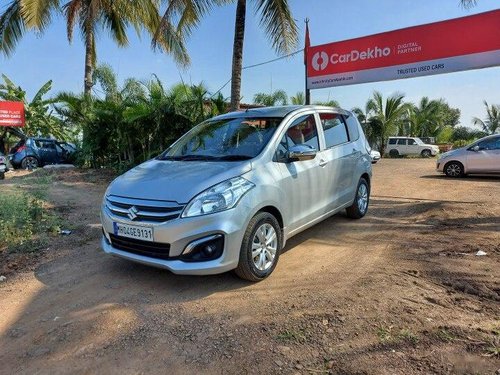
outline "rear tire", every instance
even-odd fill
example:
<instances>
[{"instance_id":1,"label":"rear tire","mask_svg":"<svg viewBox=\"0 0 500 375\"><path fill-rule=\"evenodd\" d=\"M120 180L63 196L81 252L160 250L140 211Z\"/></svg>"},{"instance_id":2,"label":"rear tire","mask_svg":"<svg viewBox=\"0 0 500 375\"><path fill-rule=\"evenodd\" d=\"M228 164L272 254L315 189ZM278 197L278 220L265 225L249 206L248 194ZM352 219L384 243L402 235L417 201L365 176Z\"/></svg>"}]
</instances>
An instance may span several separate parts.
<instances>
[{"instance_id":1,"label":"rear tire","mask_svg":"<svg viewBox=\"0 0 500 375\"><path fill-rule=\"evenodd\" d=\"M446 164L443 170L447 177L455 178L462 177L466 174L464 172L464 168L463 164L457 161L451 161Z\"/></svg>"},{"instance_id":2,"label":"rear tire","mask_svg":"<svg viewBox=\"0 0 500 375\"><path fill-rule=\"evenodd\" d=\"M366 179L362 177L359 181L356 192L356 196L352 205L346 208L347 216L353 219L359 219L365 216L368 210L370 193L370 187Z\"/></svg>"},{"instance_id":3,"label":"rear tire","mask_svg":"<svg viewBox=\"0 0 500 375\"><path fill-rule=\"evenodd\" d=\"M270 275L277 265L282 245L282 233L281 228L276 218L268 212L259 212L251 219L243 238L238 266L235 270L236 275L243 279L254 282L261 281Z\"/></svg>"},{"instance_id":4,"label":"rear tire","mask_svg":"<svg viewBox=\"0 0 500 375\"><path fill-rule=\"evenodd\" d=\"M21 165L22 169L26 169L31 170L35 169L39 167L39 163L37 158L31 156L27 156L22 160Z\"/></svg>"},{"instance_id":5,"label":"rear tire","mask_svg":"<svg viewBox=\"0 0 500 375\"><path fill-rule=\"evenodd\" d=\"M398 158L400 156L399 151L395 149L391 149L389 152L389 156L392 158Z\"/></svg>"},{"instance_id":6,"label":"rear tire","mask_svg":"<svg viewBox=\"0 0 500 375\"><path fill-rule=\"evenodd\" d=\"M421 156L424 158L428 158L431 157L432 154L430 150L426 149L421 152Z\"/></svg>"}]
</instances>

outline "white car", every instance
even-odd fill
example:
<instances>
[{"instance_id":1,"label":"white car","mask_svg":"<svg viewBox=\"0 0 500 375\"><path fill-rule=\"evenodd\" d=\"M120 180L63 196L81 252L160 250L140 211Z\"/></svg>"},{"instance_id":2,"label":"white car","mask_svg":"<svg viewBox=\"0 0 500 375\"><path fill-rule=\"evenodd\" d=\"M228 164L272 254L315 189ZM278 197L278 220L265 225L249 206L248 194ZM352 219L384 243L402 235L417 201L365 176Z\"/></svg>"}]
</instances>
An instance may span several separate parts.
<instances>
[{"instance_id":1,"label":"white car","mask_svg":"<svg viewBox=\"0 0 500 375\"><path fill-rule=\"evenodd\" d=\"M447 152L441 155L437 161L436 171L444 173L449 177L461 177L467 174L481 173L488 174L493 174L500 173L500 135L491 135L483 138L465 147Z\"/></svg>"},{"instance_id":2,"label":"white car","mask_svg":"<svg viewBox=\"0 0 500 375\"><path fill-rule=\"evenodd\" d=\"M396 157L408 155L419 155L426 158L433 156L436 156L439 152L439 147L435 145L425 144L420 138L414 137L389 137L386 153L392 157Z\"/></svg>"}]
</instances>

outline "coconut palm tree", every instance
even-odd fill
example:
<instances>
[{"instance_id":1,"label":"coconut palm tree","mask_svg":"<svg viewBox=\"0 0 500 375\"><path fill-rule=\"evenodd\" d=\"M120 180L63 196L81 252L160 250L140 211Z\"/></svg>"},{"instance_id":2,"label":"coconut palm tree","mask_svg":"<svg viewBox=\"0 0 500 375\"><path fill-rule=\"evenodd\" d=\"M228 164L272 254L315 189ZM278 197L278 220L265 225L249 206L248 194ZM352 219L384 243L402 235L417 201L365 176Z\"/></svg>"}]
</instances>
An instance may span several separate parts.
<instances>
[{"instance_id":1,"label":"coconut palm tree","mask_svg":"<svg viewBox=\"0 0 500 375\"><path fill-rule=\"evenodd\" d=\"M484 103L487 115L485 120L482 120L476 117L474 117L472 121L474 125L479 125L482 127L483 131L489 134L494 134L500 131L500 105L489 105L485 100Z\"/></svg>"},{"instance_id":2,"label":"coconut palm tree","mask_svg":"<svg viewBox=\"0 0 500 375\"><path fill-rule=\"evenodd\" d=\"M265 106L288 105L288 100L286 92L282 90L278 90L270 94L262 93L257 93L254 97L254 104L260 104Z\"/></svg>"},{"instance_id":3,"label":"coconut palm tree","mask_svg":"<svg viewBox=\"0 0 500 375\"><path fill-rule=\"evenodd\" d=\"M460 4L463 8L468 9L469 9L477 5L477 0L460 0Z\"/></svg>"},{"instance_id":4,"label":"coconut palm tree","mask_svg":"<svg viewBox=\"0 0 500 375\"><path fill-rule=\"evenodd\" d=\"M241 91L241 82L244 38L245 34L245 24L247 12L247 0L168 0L168 5L160 25L159 32L170 26L177 17L178 30L183 34L189 34L200 21L202 17L210 11L214 5L219 5L236 2L235 32L234 33L231 87L231 99L230 110L239 110ZM280 54L289 54L298 43L298 31L287 0L253 0L255 12L260 19L260 23L271 42L273 48Z\"/></svg>"},{"instance_id":5,"label":"coconut palm tree","mask_svg":"<svg viewBox=\"0 0 500 375\"><path fill-rule=\"evenodd\" d=\"M290 100L293 105L304 105L305 103L305 96L303 92L299 91L300 92L297 92L295 96L292 96L291 95Z\"/></svg>"},{"instance_id":6,"label":"coconut palm tree","mask_svg":"<svg viewBox=\"0 0 500 375\"><path fill-rule=\"evenodd\" d=\"M84 91L86 95L90 95L93 82L93 72L96 61L96 47L95 40L97 29L103 29L107 31L118 45L122 47L128 44L127 30L129 26L133 26L138 34L144 29L150 33L155 34L157 46L163 50L173 55L177 62L184 63L189 62L182 35L172 27L164 27L161 32L157 32L160 22L157 0L70 0L61 7L60 0L12 0L0 18L0 51L7 55L11 54L26 30L33 30L42 32L47 28L55 14L63 13L65 18L68 40L72 41L75 26L78 25L85 45L85 62Z\"/></svg>"},{"instance_id":7,"label":"coconut palm tree","mask_svg":"<svg viewBox=\"0 0 500 375\"><path fill-rule=\"evenodd\" d=\"M379 128L378 137L378 142L380 146L381 155L385 153L387 142L387 138L395 133L408 110L410 104L404 103L404 94L396 93L384 100L381 92L375 91L372 98L368 100L366 107L371 116L368 120L376 122Z\"/></svg>"},{"instance_id":8,"label":"coconut palm tree","mask_svg":"<svg viewBox=\"0 0 500 375\"><path fill-rule=\"evenodd\" d=\"M440 103L438 100L431 100L427 97L422 97L418 106L414 105L410 105L407 124L408 126L405 133L411 136L417 136L421 137L436 136L443 125L443 118Z\"/></svg>"}]
</instances>

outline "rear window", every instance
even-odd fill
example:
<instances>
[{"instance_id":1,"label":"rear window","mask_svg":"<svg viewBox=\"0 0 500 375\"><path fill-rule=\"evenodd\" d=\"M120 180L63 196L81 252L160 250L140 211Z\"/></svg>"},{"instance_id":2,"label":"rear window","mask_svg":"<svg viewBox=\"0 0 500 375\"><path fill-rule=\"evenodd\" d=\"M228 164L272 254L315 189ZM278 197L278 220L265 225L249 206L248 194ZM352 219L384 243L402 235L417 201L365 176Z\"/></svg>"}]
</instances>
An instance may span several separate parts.
<instances>
[{"instance_id":1,"label":"rear window","mask_svg":"<svg viewBox=\"0 0 500 375\"><path fill-rule=\"evenodd\" d=\"M397 143L397 139L393 138L392 138L390 139L389 140L389 144L393 145Z\"/></svg>"},{"instance_id":2,"label":"rear window","mask_svg":"<svg viewBox=\"0 0 500 375\"><path fill-rule=\"evenodd\" d=\"M342 116L338 114L328 113L321 113L319 114L325 138L326 147L329 148L348 142L349 140L344 120Z\"/></svg>"},{"instance_id":3,"label":"rear window","mask_svg":"<svg viewBox=\"0 0 500 375\"><path fill-rule=\"evenodd\" d=\"M345 117L348 129L350 141L355 141L360 138L359 137L359 125L358 121L355 116L351 115L346 117Z\"/></svg>"}]
</instances>

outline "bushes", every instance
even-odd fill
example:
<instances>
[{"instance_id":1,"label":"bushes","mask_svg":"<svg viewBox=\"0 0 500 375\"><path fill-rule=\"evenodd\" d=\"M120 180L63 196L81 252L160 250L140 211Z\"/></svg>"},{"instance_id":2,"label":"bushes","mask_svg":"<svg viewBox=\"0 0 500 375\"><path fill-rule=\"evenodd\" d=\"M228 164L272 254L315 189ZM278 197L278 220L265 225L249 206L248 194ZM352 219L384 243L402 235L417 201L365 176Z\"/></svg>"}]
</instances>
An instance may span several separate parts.
<instances>
[{"instance_id":1,"label":"bushes","mask_svg":"<svg viewBox=\"0 0 500 375\"><path fill-rule=\"evenodd\" d=\"M48 212L45 202L43 200L40 192L31 193L23 192L7 192L3 191L0 195L0 251L25 251L32 252L37 250L45 241L46 234L59 232L56 217Z\"/></svg>"}]
</instances>

